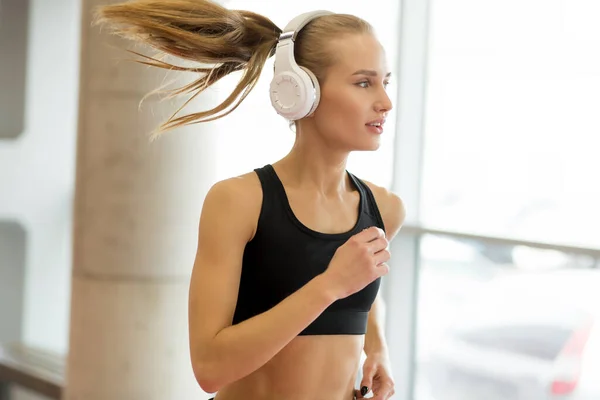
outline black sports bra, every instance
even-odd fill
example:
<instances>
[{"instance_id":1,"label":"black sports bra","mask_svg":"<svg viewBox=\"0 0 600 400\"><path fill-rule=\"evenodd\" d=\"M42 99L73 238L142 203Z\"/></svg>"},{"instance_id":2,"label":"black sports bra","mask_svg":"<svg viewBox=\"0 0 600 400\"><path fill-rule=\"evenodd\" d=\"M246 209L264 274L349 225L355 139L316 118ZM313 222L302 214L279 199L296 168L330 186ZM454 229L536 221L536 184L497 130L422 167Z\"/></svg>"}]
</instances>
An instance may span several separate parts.
<instances>
[{"instance_id":1,"label":"black sports bra","mask_svg":"<svg viewBox=\"0 0 600 400\"><path fill-rule=\"evenodd\" d=\"M376 226L384 230L384 225L373 195L368 186L349 172L349 177L360 194L359 217L354 227L346 233L326 234L312 230L301 223L294 214L290 206L283 186L271 164L255 170L261 182L263 193L263 201L255 236L245 247L238 298L232 324L236 324L268 310L299 289L316 276L325 271L337 248L343 244L352 236L371 226ZM365 334L369 311L380 287L380 277L362 290L333 303L314 321L299 335Z\"/></svg>"}]
</instances>

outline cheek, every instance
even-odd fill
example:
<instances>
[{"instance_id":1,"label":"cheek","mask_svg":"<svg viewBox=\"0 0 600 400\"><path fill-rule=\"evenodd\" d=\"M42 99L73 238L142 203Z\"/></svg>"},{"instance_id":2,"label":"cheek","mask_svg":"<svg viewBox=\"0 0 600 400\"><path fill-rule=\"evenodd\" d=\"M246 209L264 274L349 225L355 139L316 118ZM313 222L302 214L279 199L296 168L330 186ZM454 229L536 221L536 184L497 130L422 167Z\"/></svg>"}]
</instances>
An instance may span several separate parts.
<instances>
[{"instance_id":1,"label":"cheek","mask_svg":"<svg viewBox=\"0 0 600 400\"><path fill-rule=\"evenodd\" d=\"M319 108L320 115L322 122L328 125L343 126L347 127L351 125L355 125L358 122L363 121L365 117L364 102L361 102L357 92L350 90L346 90L333 94L329 94L322 98L322 102Z\"/></svg>"}]
</instances>

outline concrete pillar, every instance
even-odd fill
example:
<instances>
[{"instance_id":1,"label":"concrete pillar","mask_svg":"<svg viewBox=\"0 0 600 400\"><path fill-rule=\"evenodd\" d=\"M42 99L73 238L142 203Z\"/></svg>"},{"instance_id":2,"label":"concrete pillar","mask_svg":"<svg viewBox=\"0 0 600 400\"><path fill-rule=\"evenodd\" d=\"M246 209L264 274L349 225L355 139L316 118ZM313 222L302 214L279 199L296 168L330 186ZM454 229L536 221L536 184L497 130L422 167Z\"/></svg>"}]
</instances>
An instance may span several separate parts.
<instances>
[{"instance_id":1,"label":"concrete pillar","mask_svg":"<svg viewBox=\"0 0 600 400\"><path fill-rule=\"evenodd\" d=\"M90 25L92 7L108 1L84 0L82 10L80 114L78 132L74 221L74 243L69 351L65 400L132 400L199 399L206 398L194 380L188 355L187 302L189 279L195 254L198 222L203 199L211 184L216 180L215 163L216 124L197 125L172 132L150 144L147 134L177 108L174 103L148 100L138 109L140 98L165 81L164 71L125 61L133 57L121 49L130 45ZM189 110L214 104L216 93L209 93L190 106Z\"/></svg>"}]
</instances>

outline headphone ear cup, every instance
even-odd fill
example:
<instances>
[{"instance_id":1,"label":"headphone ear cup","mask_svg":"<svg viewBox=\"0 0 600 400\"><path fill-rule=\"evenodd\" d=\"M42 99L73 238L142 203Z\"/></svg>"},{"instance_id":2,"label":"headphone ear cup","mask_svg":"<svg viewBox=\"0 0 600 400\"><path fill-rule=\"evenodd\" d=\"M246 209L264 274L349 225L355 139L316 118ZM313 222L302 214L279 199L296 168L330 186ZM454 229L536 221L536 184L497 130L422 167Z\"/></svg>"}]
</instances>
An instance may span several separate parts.
<instances>
[{"instance_id":1,"label":"headphone ear cup","mask_svg":"<svg viewBox=\"0 0 600 400\"><path fill-rule=\"evenodd\" d=\"M318 82L312 73L306 69L294 65L290 70L282 72L276 75L271 82L270 91L271 100L272 104L278 113L289 120L298 120L307 116L316 108L315 102L318 98L317 92Z\"/></svg>"},{"instance_id":2,"label":"headphone ear cup","mask_svg":"<svg viewBox=\"0 0 600 400\"><path fill-rule=\"evenodd\" d=\"M300 66L298 67L303 70L308 76L312 85L312 88L309 87L307 90L308 92L313 91L313 96L310 96L310 92L308 98L309 99L314 99L309 111L305 116L311 116L318 106L320 101L320 86L318 80L314 74L307 68Z\"/></svg>"}]
</instances>

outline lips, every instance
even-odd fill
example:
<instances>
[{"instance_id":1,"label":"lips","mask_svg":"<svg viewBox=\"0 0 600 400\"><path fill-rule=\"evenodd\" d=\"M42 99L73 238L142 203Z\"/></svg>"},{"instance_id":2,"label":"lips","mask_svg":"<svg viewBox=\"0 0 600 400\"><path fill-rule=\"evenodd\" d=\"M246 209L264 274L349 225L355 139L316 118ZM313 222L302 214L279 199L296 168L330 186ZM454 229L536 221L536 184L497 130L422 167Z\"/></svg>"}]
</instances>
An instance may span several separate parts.
<instances>
[{"instance_id":1,"label":"lips","mask_svg":"<svg viewBox=\"0 0 600 400\"><path fill-rule=\"evenodd\" d=\"M383 118L379 118L381 119L378 119L371 121L366 124L368 126L376 126L383 127L383 124L384 126L386 120Z\"/></svg>"},{"instance_id":2,"label":"lips","mask_svg":"<svg viewBox=\"0 0 600 400\"><path fill-rule=\"evenodd\" d=\"M367 129L371 132L377 134L382 134L383 132L383 126L369 125L367 125Z\"/></svg>"},{"instance_id":3,"label":"lips","mask_svg":"<svg viewBox=\"0 0 600 400\"><path fill-rule=\"evenodd\" d=\"M383 131L383 127L385 123L385 119L380 119L374 120L372 121L367 123L366 125L368 129L374 133L381 134Z\"/></svg>"}]
</instances>

